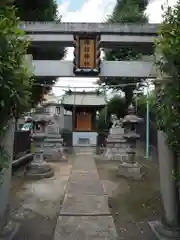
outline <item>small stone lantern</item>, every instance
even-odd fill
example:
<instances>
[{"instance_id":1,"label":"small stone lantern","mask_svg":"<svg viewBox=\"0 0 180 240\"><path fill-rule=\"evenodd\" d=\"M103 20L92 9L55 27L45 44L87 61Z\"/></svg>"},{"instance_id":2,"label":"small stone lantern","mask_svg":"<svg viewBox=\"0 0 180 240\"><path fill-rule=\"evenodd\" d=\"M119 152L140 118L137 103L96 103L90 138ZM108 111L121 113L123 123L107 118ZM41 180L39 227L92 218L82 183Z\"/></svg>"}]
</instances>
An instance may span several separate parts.
<instances>
[{"instance_id":1,"label":"small stone lantern","mask_svg":"<svg viewBox=\"0 0 180 240\"><path fill-rule=\"evenodd\" d=\"M143 121L143 119L138 117L139 116L135 115L135 110L132 104L131 104L128 109L128 115L126 115L122 121L123 125L123 126L125 129L124 137L126 140L128 145L127 152L128 156L128 160L124 161L121 165L120 163L119 169L118 171L119 175L123 175L123 176L136 178L138 179L142 177L141 166L137 163L135 159L136 153L136 143L140 136L136 131L136 125L141 122Z\"/></svg>"}]
</instances>

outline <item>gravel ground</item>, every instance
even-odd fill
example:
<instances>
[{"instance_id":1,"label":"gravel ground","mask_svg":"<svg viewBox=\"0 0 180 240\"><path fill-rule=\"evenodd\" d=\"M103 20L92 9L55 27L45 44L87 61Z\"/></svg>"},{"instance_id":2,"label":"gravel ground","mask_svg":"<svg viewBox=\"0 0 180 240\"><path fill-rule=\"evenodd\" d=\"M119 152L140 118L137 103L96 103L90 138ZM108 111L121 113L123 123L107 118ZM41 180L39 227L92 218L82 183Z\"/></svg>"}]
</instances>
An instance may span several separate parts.
<instances>
[{"instance_id":1,"label":"gravel ground","mask_svg":"<svg viewBox=\"0 0 180 240\"><path fill-rule=\"evenodd\" d=\"M106 163L102 161L97 161L97 166L100 178L109 197L109 204L120 239L133 240L133 239L144 240L149 240L154 239L148 224L148 221L160 219L162 211L159 189L159 185L158 168L154 162L144 160L140 163L145 166L145 177L141 180L134 180L121 177L117 176L116 171L117 173L118 163L114 162L110 162Z\"/></svg>"},{"instance_id":2,"label":"gravel ground","mask_svg":"<svg viewBox=\"0 0 180 240\"><path fill-rule=\"evenodd\" d=\"M155 162L145 161L140 162L145 166L146 174L142 180L137 181L121 177L117 177L117 171L118 163L114 162L104 163L106 162L97 162L97 167L101 180L108 195L109 205L120 239L131 240L135 238L139 240L149 240L154 239L148 225L148 221L159 219L162 213L159 189L158 169ZM52 240L54 231L59 214L64 195L65 188L71 171L72 161L68 163L54 163L51 165L55 172L55 176L49 179L34 181L30 181L24 180L23 174L21 172L12 178L11 201L11 210L10 220L20 223L20 229L12 240L38 240L42 239L47 240Z\"/></svg>"},{"instance_id":3,"label":"gravel ground","mask_svg":"<svg viewBox=\"0 0 180 240\"><path fill-rule=\"evenodd\" d=\"M10 220L19 223L20 227L13 240L38 240L42 239L47 240L52 240L53 238L54 231L61 206L64 197L64 193L66 185L68 181L71 169L71 164L67 163L53 163L51 165L54 171L54 177L48 179L44 179L35 181L30 181L24 180L23 173L19 172L15 177L14 175L12 179L11 200L11 211Z\"/></svg>"}]
</instances>

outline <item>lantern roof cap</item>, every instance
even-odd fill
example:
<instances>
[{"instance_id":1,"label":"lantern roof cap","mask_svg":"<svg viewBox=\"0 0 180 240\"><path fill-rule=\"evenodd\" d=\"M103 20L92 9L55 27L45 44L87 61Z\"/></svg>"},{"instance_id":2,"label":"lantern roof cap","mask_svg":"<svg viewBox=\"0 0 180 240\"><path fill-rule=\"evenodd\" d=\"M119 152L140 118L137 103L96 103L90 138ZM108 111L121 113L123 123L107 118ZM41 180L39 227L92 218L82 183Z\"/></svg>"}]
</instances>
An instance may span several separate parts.
<instances>
[{"instance_id":1,"label":"lantern roof cap","mask_svg":"<svg viewBox=\"0 0 180 240\"><path fill-rule=\"evenodd\" d=\"M143 121L143 119L139 117L135 114L135 109L132 103L131 103L128 108L128 114L123 118L122 122L125 123L129 122L130 123L138 123Z\"/></svg>"}]
</instances>

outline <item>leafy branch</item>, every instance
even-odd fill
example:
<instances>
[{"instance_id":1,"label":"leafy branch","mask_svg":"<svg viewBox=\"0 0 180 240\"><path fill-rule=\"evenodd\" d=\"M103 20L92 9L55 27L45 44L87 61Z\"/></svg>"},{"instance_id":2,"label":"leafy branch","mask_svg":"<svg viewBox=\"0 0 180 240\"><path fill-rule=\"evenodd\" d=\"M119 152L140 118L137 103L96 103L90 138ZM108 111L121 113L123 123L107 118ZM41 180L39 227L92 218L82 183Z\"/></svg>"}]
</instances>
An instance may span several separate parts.
<instances>
[{"instance_id":1,"label":"leafy branch","mask_svg":"<svg viewBox=\"0 0 180 240\"><path fill-rule=\"evenodd\" d=\"M163 131L167 134L167 138L169 145L174 152L178 152L180 148L180 86L180 31L180 0L174 7L175 8L169 7L165 10L163 18L163 23L161 24L159 33L160 37L159 41L156 42L156 47L160 49L163 56L157 63L157 65L163 77L163 84L157 94L157 102L156 106L157 116L157 124L159 129Z\"/></svg>"},{"instance_id":2,"label":"leafy branch","mask_svg":"<svg viewBox=\"0 0 180 240\"><path fill-rule=\"evenodd\" d=\"M0 114L1 118L0 125L0 168L4 168L4 161L7 160L7 154L6 154L2 144L2 140L6 131L4 131L10 119L11 119L23 113L26 108L30 107L31 97L31 90L33 81L33 77L31 72L29 72L28 67L23 57L27 54L27 49L29 44L24 34L24 32L19 29L19 21L16 15L16 11L14 7L5 6L0 8Z\"/></svg>"}]
</instances>

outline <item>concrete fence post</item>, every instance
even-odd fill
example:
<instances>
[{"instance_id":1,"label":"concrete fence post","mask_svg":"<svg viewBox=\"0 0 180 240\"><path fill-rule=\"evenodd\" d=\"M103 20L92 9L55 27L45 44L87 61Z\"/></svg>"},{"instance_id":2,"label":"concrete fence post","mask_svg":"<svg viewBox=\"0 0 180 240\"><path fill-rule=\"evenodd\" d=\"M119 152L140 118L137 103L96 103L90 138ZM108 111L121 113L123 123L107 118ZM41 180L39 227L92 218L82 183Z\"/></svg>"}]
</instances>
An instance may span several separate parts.
<instances>
[{"instance_id":1,"label":"concrete fence post","mask_svg":"<svg viewBox=\"0 0 180 240\"><path fill-rule=\"evenodd\" d=\"M162 223L158 221L152 222L150 222L150 226L158 239L164 239L162 240L171 239L180 239L179 218L179 203L178 199L179 191L176 184L177 183L177 179L173 175L173 171L175 171L176 165L176 160L173 153L169 148L167 142L166 134L162 131L158 131L158 157L159 165L160 181L160 185L162 201L163 206L164 210L164 214Z\"/></svg>"},{"instance_id":2,"label":"concrete fence post","mask_svg":"<svg viewBox=\"0 0 180 240\"><path fill-rule=\"evenodd\" d=\"M9 199L11 183L12 168L13 150L14 140L15 120L13 119L14 120L9 121L7 130L6 131L2 142L1 143L2 147L3 146L9 157L8 167L4 168L0 174L0 231L1 233L1 229L6 222L8 213L9 205ZM1 162L1 158L0 160Z\"/></svg>"},{"instance_id":3,"label":"concrete fence post","mask_svg":"<svg viewBox=\"0 0 180 240\"><path fill-rule=\"evenodd\" d=\"M166 141L166 136L162 131L158 131L158 148L159 162L160 182L162 199L164 207L164 217L167 224L171 226L172 225L178 225L178 204L176 197L176 180L178 180L174 178L173 173L175 169L175 161L174 156L172 152L169 148Z\"/></svg>"}]
</instances>

